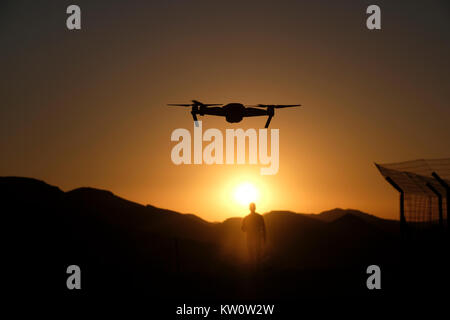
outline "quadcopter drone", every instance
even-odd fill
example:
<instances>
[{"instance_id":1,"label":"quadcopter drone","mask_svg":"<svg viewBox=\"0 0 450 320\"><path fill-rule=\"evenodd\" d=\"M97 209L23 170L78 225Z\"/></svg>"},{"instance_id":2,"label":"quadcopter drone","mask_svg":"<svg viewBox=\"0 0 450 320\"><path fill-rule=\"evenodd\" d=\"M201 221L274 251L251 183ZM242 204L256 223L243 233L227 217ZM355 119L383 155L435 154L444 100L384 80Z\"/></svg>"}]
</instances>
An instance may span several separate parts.
<instances>
[{"instance_id":1,"label":"quadcopter drone","mask_svg":"<svg viewBox=\"0 0 450 320\"><path fill-rule=\"evenodd\" d=\"M274 113L275 109L301 106L300 104L294 105L269 105L261 104L250 106L246 106L240 103L230 103L225 105L221 104L205 104L196 100L192 100L192 103L188 104L167 104L171 106L192 107L191 112L193 118L196 126L198 126L197 120L197 115L203 116L208 115L221 116L225 117L227 122L232 123L240 122L244 117L265 116L269 116L264 127L268 128Z\"/></svg>"}]
</instances>

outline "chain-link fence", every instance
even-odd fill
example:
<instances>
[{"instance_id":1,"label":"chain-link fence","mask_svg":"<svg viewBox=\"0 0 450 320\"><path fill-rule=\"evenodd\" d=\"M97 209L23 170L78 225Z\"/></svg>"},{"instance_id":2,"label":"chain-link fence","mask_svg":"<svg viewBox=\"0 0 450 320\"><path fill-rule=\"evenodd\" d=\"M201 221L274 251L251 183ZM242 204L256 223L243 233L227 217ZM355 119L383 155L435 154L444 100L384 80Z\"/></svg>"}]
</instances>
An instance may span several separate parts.
<instances>
[{"instance_id":1,"label":"chain-link fence","mask_svg":"<svg viewBox=\"0 0 450 320\"><path fill-rule=\"evenodd\" d=\"M400 194L400 222L403 227L418 228L427 228L437 226L443 227L448 225L448 218L449 210L448 206L449 198L450 172L450 158L443 159L417 160L397 163L381 164L375 164L381 173L386 179Z\"/></svg>"}]
</instances>

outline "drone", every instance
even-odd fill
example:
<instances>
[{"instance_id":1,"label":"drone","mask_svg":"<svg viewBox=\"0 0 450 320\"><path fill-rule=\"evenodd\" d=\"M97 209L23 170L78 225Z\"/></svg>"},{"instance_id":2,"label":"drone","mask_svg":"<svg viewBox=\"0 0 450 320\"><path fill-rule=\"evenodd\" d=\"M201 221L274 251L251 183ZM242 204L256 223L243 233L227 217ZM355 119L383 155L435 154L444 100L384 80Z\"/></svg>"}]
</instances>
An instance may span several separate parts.
<instances>
[{"instance_id":1,"label":"drone","mask_svg":"<svg viewBox=\"0 0 450 320\"><path fill-rule=\"evenodd\" d=\"M261 104L249 106L246 106L240 103L218 104L205 104L196 100L192 100L192 103L186 104L167 104L170 106L191 107L191 113L196 126L198 127L198 122L197 115L203 116L208 115L221 116L225 117L226 121L230 123L238 123L245 117L268 116L265 126L265 128L268 128L272 118L273 118L275 109L293 107L301 106L300 104L292 105L271 105Z\"/></svg>"}]
</instances>

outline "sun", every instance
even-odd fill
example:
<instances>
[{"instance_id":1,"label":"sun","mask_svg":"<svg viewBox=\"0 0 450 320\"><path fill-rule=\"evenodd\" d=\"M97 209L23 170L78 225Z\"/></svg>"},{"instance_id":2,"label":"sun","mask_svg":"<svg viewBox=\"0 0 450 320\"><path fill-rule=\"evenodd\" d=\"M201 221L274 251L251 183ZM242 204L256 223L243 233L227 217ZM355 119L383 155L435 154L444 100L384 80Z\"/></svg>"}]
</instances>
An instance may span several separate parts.
<instances>
[{"instance_id":1,"label":"sun","mask_svg":"<svg viewBox=\"0 0 450 320\"><path fill-rule=\"evenodd\" d=\"M251 202L255 202L258 200L259 196L259 192L257 188L252 184L248 182L244 182L246 183L242 183L235 188L234 195L235 201L241 205L245 205L246 206L250 204Z\"/></svg>"}]
</instances>

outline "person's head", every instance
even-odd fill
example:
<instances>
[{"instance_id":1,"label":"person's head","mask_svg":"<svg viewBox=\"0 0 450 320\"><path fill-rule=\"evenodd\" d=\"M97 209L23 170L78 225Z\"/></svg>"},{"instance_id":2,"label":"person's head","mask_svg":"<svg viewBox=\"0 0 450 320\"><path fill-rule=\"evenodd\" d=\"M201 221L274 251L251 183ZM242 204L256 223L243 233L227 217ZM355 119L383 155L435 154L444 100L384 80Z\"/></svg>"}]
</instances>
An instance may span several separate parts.
<instances>
[{"instance_id":1,"label":"person's head","mask_svg":"<svg viewBox=\"0 0 450 320\"><path fill-rule=\"evenodd\" d=\"M253 203L250 203L249 208L252 214L253 213L254 213L256 209L256 207L255 203L251 202Z\"/></svg>"}]
</instances>

